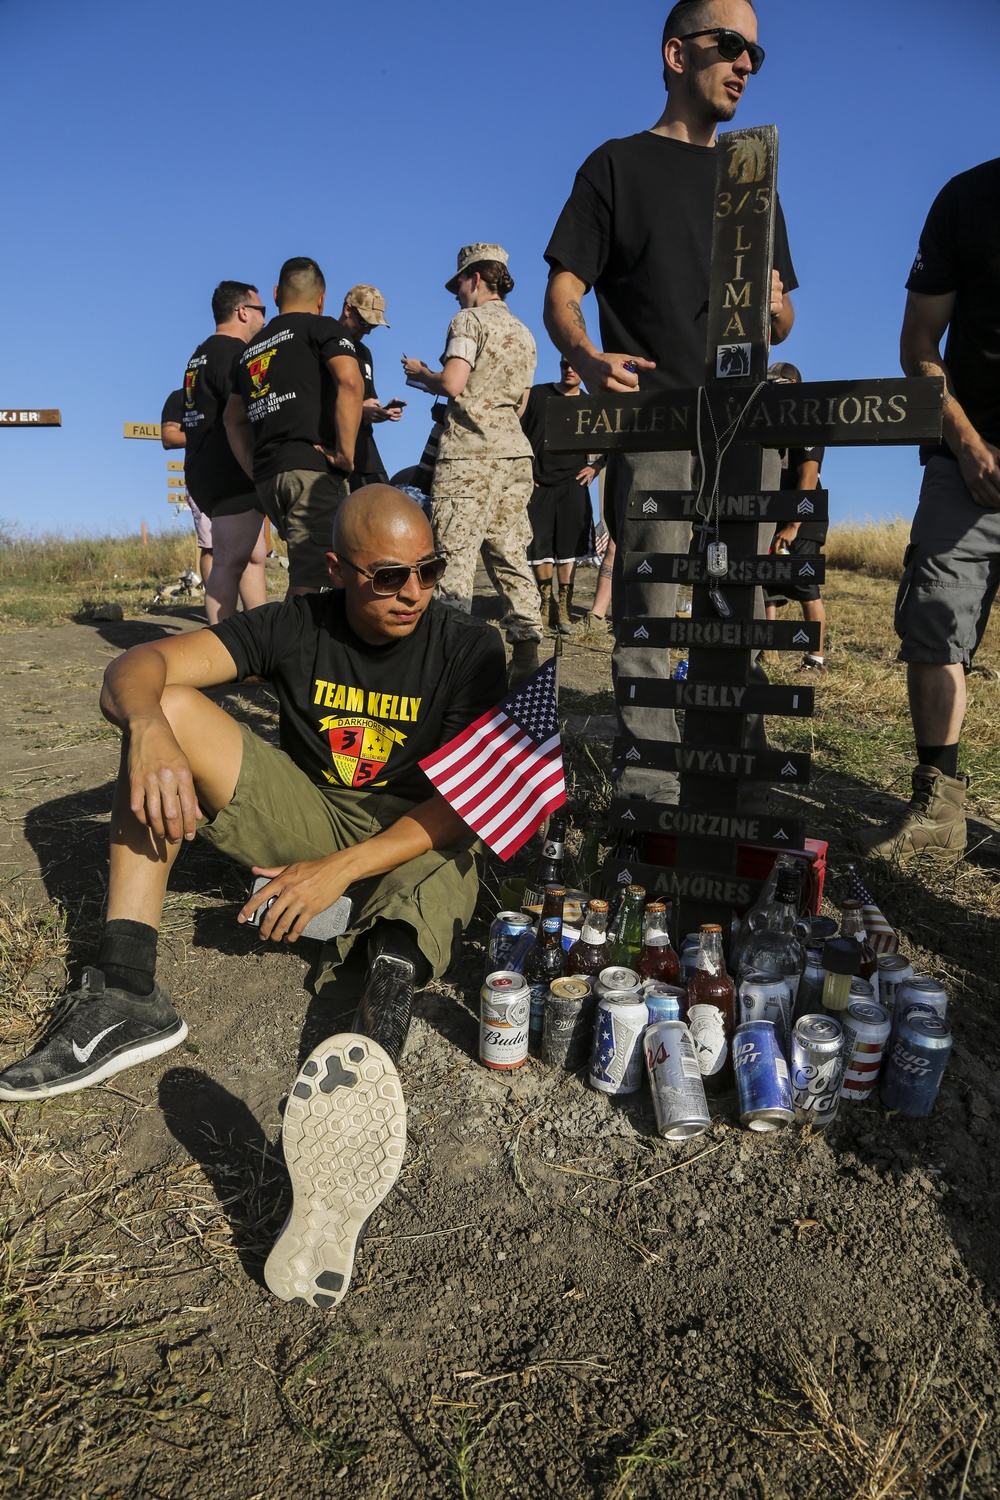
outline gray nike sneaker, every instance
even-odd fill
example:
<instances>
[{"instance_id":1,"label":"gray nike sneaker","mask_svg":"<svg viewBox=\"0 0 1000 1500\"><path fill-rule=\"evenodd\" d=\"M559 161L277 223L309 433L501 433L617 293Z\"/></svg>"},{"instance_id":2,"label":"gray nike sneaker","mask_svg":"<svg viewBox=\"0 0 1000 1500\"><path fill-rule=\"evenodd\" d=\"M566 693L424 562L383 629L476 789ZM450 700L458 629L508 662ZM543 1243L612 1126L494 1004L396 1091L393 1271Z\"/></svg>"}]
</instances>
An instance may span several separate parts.
<instances>
[{"instance_id":1,"label":"gray nike sneaker","mask_svg":"<svg viewBox=\"0 0 1000 1500\"><path fill-rule=\"evenodd\" d=\"M81 989L68 995L38 1049L0 1072L0 1100L22 1103L46 1099L95 1085L140 1062L154 1058L178 1045L187 1035L187 1025L177 1014L164 991L156 984L148 997L137 997L124 990L106 987L103 974L95 968L85 969Z\"/></svg>"}]
</instances>

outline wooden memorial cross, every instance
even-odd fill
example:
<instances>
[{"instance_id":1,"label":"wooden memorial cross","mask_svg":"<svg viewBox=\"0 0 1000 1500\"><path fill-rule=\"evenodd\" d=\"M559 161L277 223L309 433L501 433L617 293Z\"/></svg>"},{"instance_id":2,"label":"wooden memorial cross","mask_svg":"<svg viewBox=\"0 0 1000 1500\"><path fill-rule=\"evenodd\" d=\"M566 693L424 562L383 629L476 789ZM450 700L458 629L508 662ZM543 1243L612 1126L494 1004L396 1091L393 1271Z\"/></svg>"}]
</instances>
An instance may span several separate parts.
<instances>
[{"instance_id":1,"label":"wooden memorial cross","mask_svg":"<svg viewBox=\"0 0 1000 1500\"><path fill-rule=\"evenodd\" d=\"M617 704L685 710L681 743L620 737L615 743L615 762L679 773L678 806L637 799L612 801L611 821L628 830L676 836L676 866L606 860L606 877L621 883L639 881L650 893L679 901L679 934L716 921L728 936L733 909L748 906L759 892L760 882L737 874L737 849L747 845L802 848L806 833L797 820L741 812L741 786L745 780L800 786L810 775L809 755L751 748L749 714L812 717L814 689L755 684L752 663L759 650L799 651L817 646L819 625L754 619L755 587L825 580L824 559L758 554L759 522L828 518L826 493L762 490L762 448L923 443L940 439L943 382L937 378L866 380L766 386L776 193L777 130L771 125L727 133L719 139L704 388L620 395L603 393L573 402L551 401L547 413L546 441L555 452L699 450L703 450L706 473L700 500L696 493L632 489L619 539L626 592L618 643L657 653L677 647L688 650L688 678L681 682L658 677L619 677ZM627 585L643 582L692 584L691 619L636 616ZM686 555L637 550L630 538L656 521L690 520L698 525Z\"/></svg>"}]
</instances>

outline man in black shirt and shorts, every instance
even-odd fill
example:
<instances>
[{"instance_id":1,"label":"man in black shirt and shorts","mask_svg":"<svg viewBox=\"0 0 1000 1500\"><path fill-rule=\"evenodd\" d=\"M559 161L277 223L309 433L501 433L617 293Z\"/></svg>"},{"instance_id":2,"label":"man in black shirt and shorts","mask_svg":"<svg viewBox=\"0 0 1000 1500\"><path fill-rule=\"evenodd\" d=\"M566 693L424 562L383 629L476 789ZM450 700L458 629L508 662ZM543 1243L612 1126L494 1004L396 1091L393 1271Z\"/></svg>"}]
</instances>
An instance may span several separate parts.
<instances>
[{"instance_id":1,"label":"man in black shirt and shorts","mask_svg":"<svg viewBox=\"0 0 1000 1500\"><path fill-rule=\"evenodd\" d=\"M362 408L363 382L354 343L335 319L324 316L326 280L315 261L302 257L284 262L274 294L279 313L246 348L234 369L233 388L225 413L225 425L236 457L255 483L259 504L288 545L290 594L315 592L328 585L326 562L333 519L348 490Z\"/></svg>"},{"instance_id":2,"label":"man in black shirt and shorts","mask_svg":"<svg viewBox=\"0 0 1000 1500\"><path fill-rule=\"evenodd\" d=\"M590 393L699 387L705 377L707 313L715 187L717 126L732 121L748 79L763 62L754 10L747 0L682 0L668 14L662 37L664 79L668 92L665 110L652 129L599 146L582 166L545 252L550 268L544 319L552 340L581 376ZM687 453L611 454L606 472L605 518L614 541L618 539L628 495L633 488L689 489L693 483L693 456ZM786 339L794 318L788 292L797 286L780 205L777 216L771 314L772 343ZM627 591L631 613L667 618L675 614L676 585L621 585L622 549L616 550L613 613L619 622ZM638 738L679 739L672 710L618 707L624 731ZM617 791L667 801L677 800L676 777L619 767ZM658 524L647 532L631 522L630 541L636 550L687 552L690 526ZM612 662L616 675L642 676L651 673L649 652L617 646ZM591 286L598 297L602 349L590 339L580 301ZM657 676L670 677L670 654L664 650L653 663ZM761 528L762 551L768 546L770 528ZM765 487L773 487L778 474L774 473L764 477Z\"/></svg>"},{"instance_id":3,"label":"man in black shirt and shorts","mask_svg":"<svg viewBox=\"0 0 1000 1500\"><path fill-rule=\"evenodd\" d=\"M820 625L819 650L805 653L796 674L804 683L826 675L825 650L826 612L818 584L807 580L794 582L778 597L764 588L767 619L776 619L776 607L791 598L800 604L804 621ZM781 474L779 488L784 491L811 491L820 488L820 473L826 450L818 445L780 450ZM820 556L828 535L828 522L796 520L784 522L775 532L773 546L799 558ZM768 369L768 378L775 383L802 383L799 368L785 360L774 364Z\"/></svg>"},{"instance_id":4,"label":"man in black shirt and shorts","mask_svg":"<svg viewBox=\"0 0 1000 1500\"><path fill-rule=\"evenodd\" d=\"M580 377L565 358L560 361L561 380L532 386L520 422L533 450L534 491L528 505L528 517L533 531L528 556L540 588L542 620L567 635L575 632L571 608L577 560L593 554L593 519L589 487L598 472L590 462L581 467L578 455L550 453L545 443L545 420L547 403L553 395L578 400L582 394ZM555 568L558 581L558 602L553 600L553 573Z\"/></svg>"},{"instance_id":5,"label":"man in black shirt and shorts","mask_svg":"<svg viewBox=\"0 0 1000 1500\"><path fill-rule=\"evenodd\" d=\"M962 859L968 835L964 810L968 778L958 770L959 741L966 710L966 677L985 630L1000 580L1000 157L970 169L947 182L930 209L907 285L908 294L901 335L901 365L907 376L940 376L945 380L942 444L921 449L924 476L896 603L895 628L901 642L899 659L907 663L907 686L918 762L912 774L912 798L901 819L854 836L862 851L903 863L919 858L943 867ZM939 343L948 330L943 360Z\"/></svg>"},{"instance_id":6,"label":"man in black shirt and shorts","mask_svg":"<svg viewBox=\"0 0 1000 1500\"><path fill-rule=\"evenodd\" d=\"M329 1307L347 1292L357 1235L396 1177L405 1147L405 1111L396 1066L409 1027L414 989L446 971L476 904L478 840L429 782L418 764L506 695L504 643L492 626L431 599L444 568L419 505L386 485L354 494L338 510L328 575L335 589L233 616L209 630L139 645L115 659L106 674L101 703L104 715L123 730L123 753L112 815L108 916L97 961L41 1048L0 1073L0 1099L25 1103L83 1089L179 1045L188 1030L155 980L157 934L168 876L182 843L198 834L269 881L241 908L241 922L261 911L260 938L294 941L309 921L349 891L353 906L350 928L334 942L333 968L363 935L370 959L354 1030L323 1041L301 1068L284 1114L283 1139L295 1195L293 1211L264 1269L267 1283L279 1297ZM237 723L200 690L252 676L267 677L278 696L280 750Z\"/></svg>"},{"instance_id":7,"label":"man in black shirt and shorts","mask_svg":"<svg viewBox=\"0 0 1000 1500\"><path fill-rule=\"evenodd\" d=\"M361 423L356 441L354 470L349 481L351 491L371 484L388 482L388 476L372 431L374 423L400 420L405 403L395 398L383 407L378 398L374 381L372 354L363 339L379 326L389 327L385 314L387 304L378 289L368 284L357 284L346 293L339 323L354 344L364 385Z\"/></svg>"},{"instance_id":8,"label":"man in black shirt and shorts","mask_svg":"<svg viewBox=\"0 0 1000 1500\"><path fill-rule=\"evenodd\" d=\"M193 352L185 370L182 424L185 436L185 479L189 495L212 524L213 563L206 585L206 612L210 626L234 613L240 596L247 610L266 603L267 593L261 511L255 489L235 457L222 418L230 395L234 363L265 324L266 310L254 285L226 280L218 285L211 299L216 331Z\"/></svg>"}]
</instances>

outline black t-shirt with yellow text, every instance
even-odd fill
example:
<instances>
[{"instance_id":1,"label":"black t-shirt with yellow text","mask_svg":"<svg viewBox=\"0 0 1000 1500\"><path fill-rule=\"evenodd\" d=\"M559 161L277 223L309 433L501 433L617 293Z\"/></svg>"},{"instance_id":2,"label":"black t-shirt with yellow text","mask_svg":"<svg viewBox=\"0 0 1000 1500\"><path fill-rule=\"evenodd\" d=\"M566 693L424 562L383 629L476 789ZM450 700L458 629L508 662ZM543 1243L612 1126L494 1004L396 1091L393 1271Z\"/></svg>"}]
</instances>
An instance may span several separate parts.
<instances>
[{"instance_id":1,"label":"black t-shirt with yellow text","mask_svg":"<svg viewBox=\"0 0 1000 1500\"><path fill-rule=\"evenodd\" d=\"M256 674L272 682L279 700L279 743L294 762L318 787L381 791L417 802L427 800L435 790L417 764L506 696L505 657L501 636L489 625L433 600L411 635L383 646L368 645L355 634L347 619L343 592L331 592L295 597L232 616L212 628L232 656L240 679Z\"/></svg>"},{"instance_id":2,"label":"black t-shirt with yellow text","mask_svg":"<svg viewBox=\"0 0 1000 1500\"><path fill-rule=\"evenodd\" d=\"M215 333L199 345L189 359L185 374L182 424L186 436L185 477L188 490L198 507L208 513L215 502L252 492L252 483L233 454L223 422L223 414L231 390L233 366L245 347L242 340L234 336Z\"/></svg>"},{"instance_id":3,"label":"black t-shirt with yellow text","mask_svg":"<svg viewBox=\"0 0 1000 1500\"><path fill-rule=\"evenodd\" d=\"M254 437L254 478L257 483L289 470L327 471L329 464L316 445L336 445L334 414L335 388L326 360L342 356L357 359L356 344L337 321L325 315L296 312L276 316L244 350L234 368L233 390L243 398Z\"/></svg>"}]
</instances>

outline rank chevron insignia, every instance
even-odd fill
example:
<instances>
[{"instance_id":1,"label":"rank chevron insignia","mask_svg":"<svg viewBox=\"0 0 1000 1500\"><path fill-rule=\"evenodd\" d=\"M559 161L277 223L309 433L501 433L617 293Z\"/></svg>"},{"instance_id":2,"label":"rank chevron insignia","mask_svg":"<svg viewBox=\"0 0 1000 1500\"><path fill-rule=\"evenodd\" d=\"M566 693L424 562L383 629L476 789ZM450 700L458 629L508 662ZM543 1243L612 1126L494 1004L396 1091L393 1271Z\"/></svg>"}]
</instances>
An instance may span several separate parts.
<instances>
[{"instance_id":1,"label":"rank chevron insignia","mask_svg":"<svg viewBox=\"0 0 1000 1500\"><path fill-rule=\"evenodd\" d=\"M799 574L800 577L811 577L815 576L815 571L811 564L806 563L801 566Z\"/></svg>"},{"instance_id":2,"label":"rank chevron insignia","mask_svg":"<svg viewBox=\"0 0 1000 1500\"><path fill-rule=\"evenodd\" d=\"M649 640L649 633L647 629L641 626L633 633L633 639L638 640Z\"/></svg>"},{"instance_id":3,"label":"rank chevron insignia","mask_svg":"<svg viewBox=\"0 0 1000 1500\"><path fill-rule=\"evenodd\" d=\"M808 633L801 629L795 633L792 638L794 644L809 644L809 637Z\"/></svg>"},{"instance_id":4,"label":"rank chevron insignia","mask_svg":"<svg viewBox=\"0 0 1000 1500\"><path fill-rule=\"evenodd\" d=\"M635 821L634 813L630 810L626 810L622 815L622 821Z\"/></svg>"},{"instance_id":5,"label":"rank chevron insignia","mask_svg":"<svg viewBox=\"0 0 1000 1500\"><path fill-rule=\"evenodd\" d=\"M781 777L797 778L798 774L797 770L793 763L789 762L781 769Z\"/></svg>"},{"instance_id":6,"label":"rank chevron insignia","mask_svg":"<svg viewBox=\"0 0 1000 1500\"><path fill-rule=\"evenodd\" d=\"M637 568L637 574L649 574L653 571L651 564L645 559Z\"/></svg>"},{"instance_id":7,"label":"rank chevron insignia","mask_svg":"<svg viewBox=\"0 0 1000 1500\"><path fill-rule=\"evenodd\" d=\"M642 510L644 514L654 514L658 513L658 507L657 503L651 496L643 505Z\"/></svg>"},{"instance_id":8,"label":"rank chevron insignia","mask_svg":"<svg viewBox=\"0 0 1000 1500\"><path fill-rule=\"evenodd\" d=\"M798 504L797 513L804 515L811 515L814 511L814 504L806 498Z\"/></svg>"},{"instance_id":9,"label":"rank chevron insignia","mask_svg":"<svg viewBox=\"0 0 1000 1500\"><path fill-rule=\"evenodd\" d=\"M633 746L627 753L625 758L630 761L636 761L641 760L641 753Z\"/></svg>"},{"instance_id":10,"label":"rank chevron insignia","mask_svg":"<svg viewBox=\"0 0 1000 1500\"><path fill-rule=\"evenodd\" d=\"M776 841L788 841L788 835L783 829L779 829L773 836Z\"/></svg>"}]
</instances>

